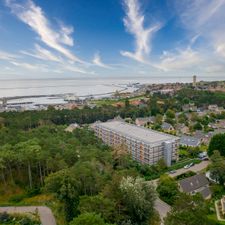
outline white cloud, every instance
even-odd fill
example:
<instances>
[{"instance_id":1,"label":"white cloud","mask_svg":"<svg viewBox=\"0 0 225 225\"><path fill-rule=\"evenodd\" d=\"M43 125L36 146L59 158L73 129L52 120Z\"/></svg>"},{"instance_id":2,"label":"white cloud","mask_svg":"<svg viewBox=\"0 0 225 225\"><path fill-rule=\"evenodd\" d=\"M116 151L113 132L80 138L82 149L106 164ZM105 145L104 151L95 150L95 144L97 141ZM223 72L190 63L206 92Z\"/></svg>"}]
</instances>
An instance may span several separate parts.
<instances>
[{"instance_id":1,"label":"white cloud","mask_svg":"<svg viewBox=\"0 0 225 225\"><path fill-rule=\"evenodd\" d=\"M225 1L223 0L176 0L174 1L176 9L181 19L181 21L187 28L192 30L194 29L198 29L204 27L205 25L210 26L212 25L211 23L212 21L214 25L218 26L220 24L214 24L214 21L222 17L224 17L223 14L223 7L225 3Z\"/></svg>"},{"instance_id":2,"label":"white cloud","mask_svg":"<svg viewBox=\"0 0 225 225\"><path fill-rule=\"evenodd\" d=\"M43 60L48 60L57 62L61 62L62 60L61 58L53 54L53 53L37 44L35 44L35 50L34 52L22 51L20 52L23 54L37 58Z\"/></svg>"},{"instance_id":3,"label":"white cloud","mask_svg":"<svg viewBox=\"0 0 225 225\"><path fill-rule=\"evenodd\" d=\"M40 65L36 65L23 62L11 61L9 62L15 66L21 67L25 69L32 70L40 70L44 68L46 66Z\"/></svg>"},{"instance_id":4,"label":"white cloud","mask_svg":"<svg viewBox=\"0 0 225 225\"><path fill-rule=\"evenodd\" d=\"M87 71L81 68L77 67L73 65L65 64L64 63L61 67L64 72L65 70L68 71L78 73L85 74L89 73Z\"/></svg>"},{"instance_id":5,"label":"white cloud","mask_svg":"<svg viewBox=\"0 0 225 225\"><path fill-rule=\"evenodd\" d=\"M102 61L99 53L96 53L94 56L93 61L92 61L94 65L96 65L103 68L110 69L111 67L103 63Z\"/></svg>"},{"instance_id":6,"label":"white cloud","mask_svg":"<svg viewBox=\"0 0 225 225\"><path fill-rule=\"evenodd\" d=\"M16 1L12 0L5 0L6 4L17 17L26 24L34 31L38 34L42 42L46 44L48 46L59 52L65 56L69 59L73 61L80 62L82 62L79 58L72 53L69 49L65 47L65 45L69 46L73 46L73 40L71 36L73 29L72 27L68 27L64 25L61 25L59 30L54 30L50 23L50 22L46 17L42 9L33 2L31 0L27 0L25 4L20 4Z\"/></svg>"},{"instance_id":7,"label":"white cloud","mask_svg":"<svg viewBox=\"0 0 225 225\"><path fill-rule=\"evenodd\" d=\"M194 66L198 66L202 61L202 59L198 52L188 47L187 49L183 50L179 50L174 53L168 52L164 52L162 58L161 56L162 59L160 63L153 65L157 68L166 72L169 71L185 70L189 68L192 68L192 70Z\"/></svg>"},{"instance_id":8,"label":"white cloud","mask_svg":"<svg viewBox=\"0 0 225 225\"><path fill-rule=\"evenodd\" d=\"M224 23L225 19L225 0L176 0L175 2L174 0L176 11L180 19L182 24L190 33L195 34L199 34L205 39L205 43L204 48L214 48L214 52L221 57L225 57L225 47L224 43L225 37L225 27ZM213 55L213 52L208 53Z\"/></svg>"},{"instance_id":9,"label":"white cloud","mask_svg":"<svg viewBox=\"0 0 225 225\"><path fill-rule=\"evenodd\" d=\"M123 56L129 57L137 61L144 63L146 62L145 56L151 51L151 47L149 43L151 40L154 34L160 29L160 25L158 24L152 26L147 28L144 28L144 16L141 12L140 7L138 0L124 0L126 16L123 21L126 28L128 32L134 35L136 48L135 51L136 52L120 51Z\"/></svg>"},{"instance_id":10,"label":"white cloud","mask_svg":"<svg viewBox=\"0 0 225 225\"><path fill-rule=\"evenodd\" d=\"M4 51L0 51L0 59L3 60L12 60L18 58L19 58L19 56L14 54L9 53Z\"/></svg>"},{"instance_id":11,"label":"white cloud","mask_svg":"<svg viewBox=\"0 0 225 225\"><path fill-rule=\"evenodd\" d=\"M220 63L216 63L208 65L205 67L205 72L210 73L222 73L224 74L225 69L225 65L221 63L219 64Z\"/></svg>"}]
</instances>

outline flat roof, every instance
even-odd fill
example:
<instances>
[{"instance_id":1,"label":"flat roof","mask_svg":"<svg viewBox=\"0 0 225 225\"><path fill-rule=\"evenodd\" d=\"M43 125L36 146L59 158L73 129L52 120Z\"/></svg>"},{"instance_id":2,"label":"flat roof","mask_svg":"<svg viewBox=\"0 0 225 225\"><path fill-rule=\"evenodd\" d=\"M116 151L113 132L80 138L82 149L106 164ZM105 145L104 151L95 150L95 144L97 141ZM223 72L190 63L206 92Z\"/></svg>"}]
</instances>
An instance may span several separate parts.
<instances>
[{"instance_id":1,"label":"flat roof","mask_svg":"<svg viewBox=\"0 0 225 225\"><path fill-rule=\"evenodd\" d=\"M121 121L111 121L107 122L100 122L96 124L99 125L105 128L109 129L122 135L137 139L144 142L153 143L159 142L170 141L178 140L180 138L178 137L160 132L150 129L141 127L123 122Z\"/></svg>"}]
</instances>

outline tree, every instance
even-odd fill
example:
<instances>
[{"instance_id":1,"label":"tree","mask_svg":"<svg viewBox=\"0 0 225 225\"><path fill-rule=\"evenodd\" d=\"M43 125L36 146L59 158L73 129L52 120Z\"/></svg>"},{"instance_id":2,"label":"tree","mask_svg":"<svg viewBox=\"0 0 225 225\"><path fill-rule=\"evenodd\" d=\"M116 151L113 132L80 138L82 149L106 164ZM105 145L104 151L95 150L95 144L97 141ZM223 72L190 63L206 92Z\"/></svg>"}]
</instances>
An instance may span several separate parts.
<instances>
[{"instance_id":1,"label":"tree","mask_svg":"<svg viewBox=\"0 0 225 225\"><path fill-rule=\"evenodd\" d=\"M197 122L198 123L195 123L193 127L195 131L196 130L202 130L202 126L201 123Z\"/></svg>"},{"instance_id":2,"label":"tree","mask_svg":"<svg viewBox=\"0 0 225 225\"><path fill-rule=\"evenodd\" d=\"M220 183L220 185L224 185L225 181L225 161L223 157L221 156L219 151L214 151L213 155L211 156L211 160L212 162L209 168L210 168L210 177Z\"/></svg>"},{"instance_id":3,"label":"tree","mask_svg":"<svg viewBox=\"0 0 225 225\"><path fill-rule=\"evenodd\" d=\"M130 104L128 97L127 99L126 97L125 102L125 108L129 108Z\"/></svg>"},{"instance_id":4,"label":"tree","mask_svg":"<svg viewBox=\"0 0 225 225\"><path fill-rule=\"evenodd\" d=\"M133 162L126 146L127 145L122 144L122 145L115 146L113 149L112 155L113 157L114 163L113 161L114 165L114 168L120 169L125 168L129 168L129 167Z\"/></svg>"},{"instance_id":5,"label":"tree","mask_svg":"<svg viewBox=\"0 0 225 225\"><path fill-rule=\"evenodd\" d=\"M102 196L104 195L97 195L95 196L82 196L81 195L79 204L78 209L81 214L85 213L89 213L93 212L100 215L105 221L114 222L117 216L116 204L115 201L112 200L105 197Z\"/></svg>"},{"instance_id":6,"label":"tree","mask_svg":"<svg viewBox=\"0 0 225 225\"><path fill-rule=\"evenodd\" d=\"M160 178L158 187L157 188L157 192L158 192L161 199L170 205L173 205L177 198L179 193L178 187L176 181L172 178L167 175L162 175Z\"/></svg>"},{"instance_id":7,"label":"tree","mask_svg":"<svg viewBox=\"0 0 225 225\"><path fill-rule=\"evenodd\" d=\"M151 220L151 218L154 214L154 209L155 193L154 189L150 184L146 182L141 178L140 178L126 177L128 178L123 178L121 182L119 187L122 197L123 204L127 207L127 212L132 222L132 223L142 225L142 224L146 224L147 221Z\"/></svg>"},{"instance_id":8,"label":"tree","mask_svg":"<svg viewBox=\"0 0 225 225\"><path fill-rule=\"evenodd\" d=\"M168 109L166 113L166 117L172 119L176 118L175 117L175 112L173 111L174 110Z\"/></svg>"},{"instance_id":9,"label":"tree","mask_svg":"<svg viewBox=\"0 0 225 225\"><path fill-rule=\"evenodd\" d=\"M210 141L208 149L208 155L210 156L212 155L214 150L218 150L220 152L221 156L225 156L225 134L217 134L215 135L214 135Z\"/></svg>"},{"instance_id":10,"label":"tree","mask_svg":"<svg viewBox=\"0 0 225 225\"><path fill-rule=\"evenodd\" d=\"M64 207L65 215L67 221L71 221L77 213L77 208L79 197L77 190L76 184L76 180L73 174L70 170L66 169L65 170L61 170L58 172L51 174L46 178L45 183L45 189L49 192L54 193L58 199L64 203Z\"/></svg>"},{"instance_id":11,"label":"tree","mask_svg":"<svg viewBox=\"0 0 225 225\"><path fill-rule=\"evenodd\" d=\"M169 212L169 213L165 219L165 225L216 225L213 223L211 223L207 217L207 208L205 203L201 196L197 194L194 196L188 195L184 193L180 193L180 195L177 199L171 212Z\"/></svg>"},{"instance_id":12,"label":"tree","mask_svg":"<svg viewBox=\"0 0 225 225\"><path fill-rule=\"evenodd\" d=\"M157 114L155 118L155 123L161 125L162 124L163 116L161 114Z\"/></svg>"},{"instance_id":13,"label":"tree","mask_svg":"<svg viewBox=\"0 0 225 225\"><path fill-rule=\"evenodd\" d=\"M187 117L184 113L180 113L182 114L179 114L178 118L178 122L183 124L187 121Z\"/></svg>"},{"instance_id":14,"label":"tree","mask_svg":"<svg viewBox=\"0 0 225 225\"><path fill-rule=\"evenodd\" d=\"M20 157L21 161L26 163L27 165L28 175L29 181L29 185L31 189L33 187L32 170L32 165L34 161L37 161L37 158L41 150L41 148L36 139L30 139L30 140L23 142L18 143L15 147L19 152L18 156Z\"/></svg>"},{"instance_id":15,"label":"tree","mask_svg":"<svg viewBox=\"0 0 225 225\"><path fill-rule=\"evenodd\" d=\"M73 221L71 221L69 225L107 225L101 217L100 215L93 213L85 213L78 216L78 217L73 219Z\"/></svg>"}]
</instances>

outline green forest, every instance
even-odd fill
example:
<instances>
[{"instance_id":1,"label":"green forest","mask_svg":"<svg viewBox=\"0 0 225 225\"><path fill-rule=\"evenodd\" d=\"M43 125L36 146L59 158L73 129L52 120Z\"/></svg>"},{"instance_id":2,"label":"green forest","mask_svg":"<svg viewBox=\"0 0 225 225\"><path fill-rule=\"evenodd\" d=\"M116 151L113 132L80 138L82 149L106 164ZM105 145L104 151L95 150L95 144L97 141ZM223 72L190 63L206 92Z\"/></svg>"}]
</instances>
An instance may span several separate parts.
<instances>
[{"instance_id":1,"label":"green forest","mask_svg":"<svg viewBox=\"0 0 225 225\"><path fill-rule=\"evenodd\" d=\"M181 90L175 97L167 98L163 95L148 96L150 100L145 107L131 106L128 100L124 107L114 107L110 105L106 105L92 109L85 107L81 109L57 111L50 107L47 111L33 111L0 113L0 205L31 205L41 204L49 206L53 211L59 225L76 225L80 224L87 225L159 225L159 216L154 207L154 202L156 198L156 192L148 180L157 178L167 170L162 160L157 165L151 166L141 165L133 161L127 153L123 146L112 148L103 144L94 134L87 125L98 120L105 121L119 115L123 118L129 117L133 118L152 115L163 114L169 110L179 111L182 105L193 100L198 105L202 105L208 95L212 100L220 106L225 105L219 94L206 93L202 94L188 90ZM180 216L185 215L188 222L195 221L193 225L200 224L213 224L206 219L207 209L201 199L194 200L190 197L182 196L183 199L191 204L196 201L190 214L190 208L186 207L186 211L173 210L166 220L166 225L178 224ZM168 197L167 193L171 194L167 200L176 208L185 203L180 200L181 198L176 186L173 181L161 178L158 191L163 197ZM75 122L83 126L71 133L64 131L68 124ZM164 100L164 105L157 104L158 100Z\"/></svg>"}]
</instances>

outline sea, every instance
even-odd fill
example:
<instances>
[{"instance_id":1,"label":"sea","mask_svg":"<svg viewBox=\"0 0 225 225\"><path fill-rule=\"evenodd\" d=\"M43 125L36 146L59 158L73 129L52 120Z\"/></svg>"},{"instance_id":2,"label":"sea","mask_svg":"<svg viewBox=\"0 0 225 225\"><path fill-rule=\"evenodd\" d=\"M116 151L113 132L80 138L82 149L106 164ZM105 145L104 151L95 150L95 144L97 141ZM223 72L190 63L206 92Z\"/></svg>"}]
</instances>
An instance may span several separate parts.
<instances>
[{"instance_id":1,"label":"sea","mask_svg":"<svg viewBox=\"0 0 225 225\"><path fill-rule=\"evenodd\" d=\"M7 97L17 97L10 101L11 103L22 102L34 102L38 104L59 104L64 103L63 98L54 95L62 95L71 94L82 97L85 96L90 95L94 97L101 96L106 96L116 91L134 91L135 87L130 84L136 83L145 84L170 83L179 82L184 83L188 83L192 82L192 77L161 77L139 77L107 78L87 78L83 79L79 78L55 79L0 79L0 98ZM225 76L217 77L213 76L211 77L197 77L198 81L201 80L207 81L220 80L225 80ZM26 98L24 96L30 96ZM48 96L53 95L55 96Z\"/></svg>"}]
</instances>

